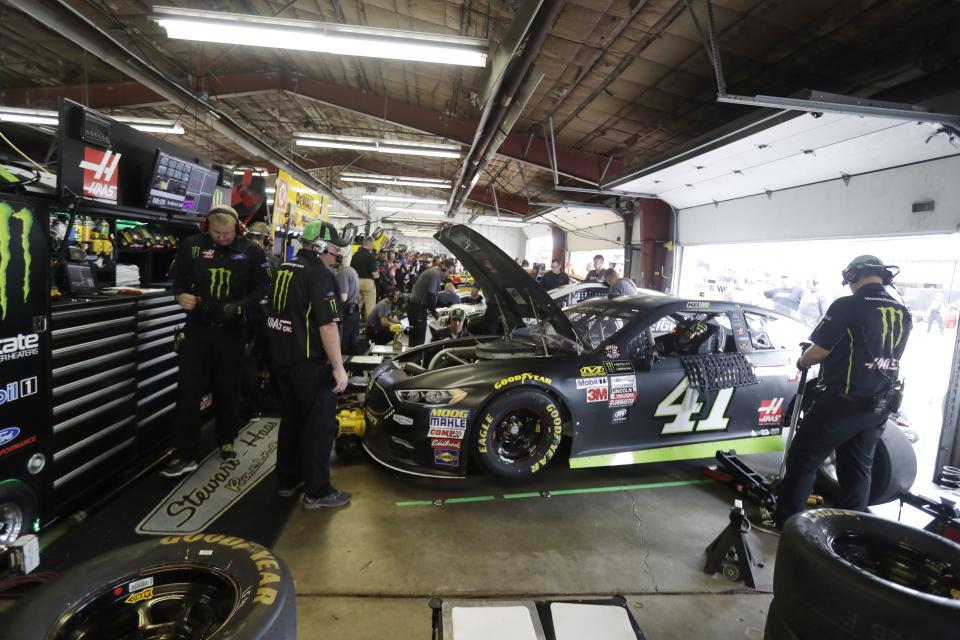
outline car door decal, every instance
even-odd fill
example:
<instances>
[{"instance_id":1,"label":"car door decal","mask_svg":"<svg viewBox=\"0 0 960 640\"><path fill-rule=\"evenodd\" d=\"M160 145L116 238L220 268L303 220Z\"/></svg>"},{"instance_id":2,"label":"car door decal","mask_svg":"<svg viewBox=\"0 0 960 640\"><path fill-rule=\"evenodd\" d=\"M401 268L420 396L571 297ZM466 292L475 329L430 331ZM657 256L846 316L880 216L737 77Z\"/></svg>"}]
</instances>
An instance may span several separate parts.
<instances>
[{"instance_id":1,"label":"car door decal","mask_svg":"<svg viewBox=\"0 0 960 640\"><path fill-rule=\"evenodd\" d=\"M669 435L708 431L725 431L730 421L726 414L736 389L730 388L719 389L709 413L702 418L696 420L694 416L701 413L703 409L699 391L690 387L688 379L685 375L657 406L653 417L672 417L662 428L661 435Z\"/></svg>"}]
</instances>

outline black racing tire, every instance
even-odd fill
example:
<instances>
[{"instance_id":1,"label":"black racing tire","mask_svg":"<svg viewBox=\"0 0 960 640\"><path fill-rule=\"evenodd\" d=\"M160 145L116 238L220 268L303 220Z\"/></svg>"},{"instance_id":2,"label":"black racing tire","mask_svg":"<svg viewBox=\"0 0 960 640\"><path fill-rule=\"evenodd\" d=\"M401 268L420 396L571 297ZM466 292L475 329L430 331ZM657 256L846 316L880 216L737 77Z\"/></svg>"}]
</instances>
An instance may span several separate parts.
<instances>
[{"instance_id":1,"label":"black racing tire","mask_svg":"<svg viewBox=\"0 0 960 640\"><path fill-rule=\"evenodd\" d=\"M778 617L801 638L864 640L878 638L955 638L960 617L960 601L951 597L960 587L960 546L944 538L885 519L857 512L832 509L819 509L798 514L787 521L779 543L774 574L774 592Z\"/></svg>"},{"instance_id":2,"label":"black racing tire","mask_svg":"<svg viewBox=\"0 0 960 640\"><path fill-rule=\"evenodd\" d=\"M473 431L474 448L473 453L483 469L498 477L517 481L526 479L541 471L553 458L562 439L563 413L558 403L541 391L524 389L509 392L493 400L482 413Z\"/></svg>"},{"instance_id":3,"label":"black racing tire","mask_svg":"<svg viewBox=\"0 0 960 640\"><path fill-rule=\"evenodd\" d=\"M778 610L778 604L776 598L771 601L766 620L763 637L764 640L800 640L799 636L790 627L783 619Z\"/></svg>"},{"instance_id":4,"label":"black racing tire","mask_svg":"<svg viewBox=\"0 0 960 640\"><path fill-rule=\"evenodd\" d=\"M283 562L263 546L235 537L202 533L184 536L170 536L121 548L82 563L64 573L22 602L4 621L5 640L59 640L69 638L149 638L157 640L179 638L247 640L294 640L296 636L296 598L292 577Z\"/></svg>"},{"instance_id":5,"label":"black racing tire","mask_svg":"<svg viewBox=\"0 0 960 640\"><path fill-rule=\"evenodd\" d=\"M33 524L38 514L38 503L36 495L26 483L18 480L6 480L0 483L0 545L8 546L21 536L32 532Z\"/></svg>"},{"instance_id":6,"label":"black racing tire","mask_svg":"<svg viewBox=\"0 0 960 640\"><path fill-rule=\"evenodd\" d=\"M900 429L888 421L875 452L872 470L871 487L868 505L884 504L896 500L900 495L909 491L915 481L917 473L917 459L913 446ZM840 495L840 488L836 478L825 465L820 467L815 485L816 492L831 502L836 502Z\"/></svg>"}]
</instances>

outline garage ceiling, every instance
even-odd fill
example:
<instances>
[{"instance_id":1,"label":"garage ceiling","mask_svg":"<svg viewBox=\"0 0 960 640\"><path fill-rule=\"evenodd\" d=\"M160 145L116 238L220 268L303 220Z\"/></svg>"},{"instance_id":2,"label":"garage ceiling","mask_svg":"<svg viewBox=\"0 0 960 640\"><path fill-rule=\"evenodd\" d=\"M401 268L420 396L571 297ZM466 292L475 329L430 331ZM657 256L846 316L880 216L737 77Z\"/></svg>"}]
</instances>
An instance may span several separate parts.
<instances>
[{"instance_id":1,"label":"garage ceiling","mask_svg":"<svg viewBox=\"0 0 960 640\"><path fill-rule=\"evenodd\" d=\"M703 0L559 0L563 5L533 63L545 75L512 131L471 192L468 205L489 214L495 200L503 216L540 212L527 202L571 199L555 192L547 150L548 121L553 120L561 185L583 187L609 181L749 112L745 107L715 103L716 88L702 33L706 20ZM257 131L265 142L290 152L301 165L338 191L346 186L337 177L344 170L455 178L462 160L382 156L346 151L333 152L292 146L293 131L470 143L476 131L482 69L170 40L149 16L152 3L139 0L74 0L66 4L173 78ZM960 82L958 4L951 0L714 0L720 45L730 93L784 95L808 89L913 102L937 95ZM263 164L210 127L209 116L176 108L61 36L0 0L0 36L5 41L0 60L0 104L50 109L65 95L107 112L179 119L188 131L174 141L223 163ZM165 5L487 38L495 45L502 41L522 0L165 0ZM597 213L588 226L595 226L605 214Z\"/></svg>"}]
</instances>

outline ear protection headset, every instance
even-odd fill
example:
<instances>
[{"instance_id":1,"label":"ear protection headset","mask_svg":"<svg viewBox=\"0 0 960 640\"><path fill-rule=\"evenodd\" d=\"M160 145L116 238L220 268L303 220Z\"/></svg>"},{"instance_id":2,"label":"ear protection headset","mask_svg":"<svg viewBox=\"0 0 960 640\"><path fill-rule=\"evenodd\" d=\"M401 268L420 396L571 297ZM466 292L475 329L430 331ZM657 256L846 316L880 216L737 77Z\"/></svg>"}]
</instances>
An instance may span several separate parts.
<instances>
[{"instance_id":1,"label":"ear protection headset","mask_svg":"<svg viewBox=\"0 0 960 640\"><path fill-rule=\"evenodd\" d=\"M247 230L246 225L241 221L233 208L223 205L217 205L212 207L208 214L201 219L199 226L201 232L206 234L209 230L209 216L216 214L223 214L231 216L236 221L236 232L238 236L246 235Z\"/></svg>"},{"instance_id":2,"label":"ear protection headset","mask_svg":"<svg viewBox=\"0 0 960 640\"><path fill-rule=\"evenodd\" d=\"M842 285L847 285L855 282L865 275L875 275L880 276L883 286L889 286L900 271L899 267L895 265L886 265L879 263L863 263L855 265L850 265L842 271Z\"/></svg>"}]
</instances>

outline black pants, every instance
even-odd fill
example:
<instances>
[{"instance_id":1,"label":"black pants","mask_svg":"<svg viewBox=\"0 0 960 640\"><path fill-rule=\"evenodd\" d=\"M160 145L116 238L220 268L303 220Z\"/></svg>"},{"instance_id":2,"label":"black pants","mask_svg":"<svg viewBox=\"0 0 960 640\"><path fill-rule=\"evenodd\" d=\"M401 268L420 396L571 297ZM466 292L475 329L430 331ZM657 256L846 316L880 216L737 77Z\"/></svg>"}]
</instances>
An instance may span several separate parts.
<instances>
[{"instance_id":1,"label":"black pants","mask_svg":"<svg viewBox=\"0 0 960 640\"><path fill-rule=\"evenodd\" d=\"M344 355L358 355L357 338L359 326L359 313L351 313L353 314L344 313L341 317L341 353Z\"/></svg>"},{"instance_id":2,"label":"black pants","mask_svg":"<svg viewBox=\"0 0 960 640\"><path fill-rule=\"evenodd\" d=\"M380 345L390 344L393 341L394 335L391 331L381 326L377 326L367 325L366 332L367 337L370 343Z\"/></svg>"},{"instance_id":3,"label":"black pants","mask_svg":"<svg viewBox=\"0 0 960 640\"><path fill-rule=\"evenodd\" d=\"M185 337L179 346L179 373L176 414L173 432L173 442L183 460L197 459L200 438L200 404L202 396L209 390L213 391L217 443L221 444L232 443L237 435L240 425L241 388L245 341L245 330L242 324L226 327L215 327L188 323L185 328Z\"/></svg>"},{"instance_id":4,"label":"black pants","mask_svg":"<svg viewBox=\"0 0 960 640\"><path fill-rule=\"evenodd\" d=\"M336 416L336 397L332 389L332 373L328 364L314 360L304 362L278 371L277 388L282 406L278 439L277 472L281 485L292 486L303 480L305 494L311 497L324 497L334 492L330 479L330 453L338 431Z\"/></svg>"},{"instance_id":5,"label":"black pants","mask_svg":"<svg viewBox=\"0 0 960 640\"><path fill-rule=\"evenodd\" d=\"M275 398L274 380L276 376L273 371L272 362L268 355L268 341L266 319L255 319L251 317L249 321L245 348L242 387L243 404L247 419L270 409L264 406L264 397L273 394ZM267 394L262 387L262 373L265 369L269 374L266 387Z\"/></svg>"},{"instance_id":6,"label":"black pants","mask_svg":"<svg viewBox=\"0 0 960 640\"><path fill-rule=\"evenodd\" d=\"M827 391L818 396L802 420L787 456L784 478L777 491L778 501L776 520L781 524L792 515L803 510L814 484L819 467L832 452L836 451L837 470L840 488L839 508L863 511L867 509L871 484L871 472L876 446L880 439L886 422L886 414L878 415L864 409L861 404Z\"/></svg>"},{"instance_id":7,"label":"black pants","mask_svg":"<svg viewBox=\"0 0 960 640\"><path fill-rule=\"evenodd\" d=\"M409 347L414 347L419 346L425 343L427 326L427 308L423 305L417 302L409 301L406 306L407 317L411 327L409 337Z\"/></svg>"}]
</instances>

